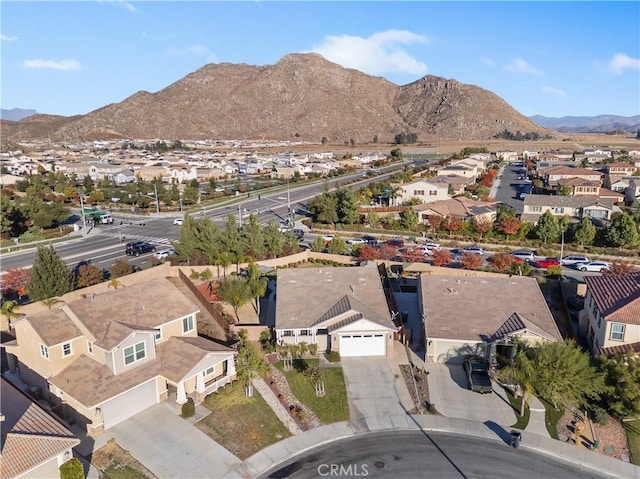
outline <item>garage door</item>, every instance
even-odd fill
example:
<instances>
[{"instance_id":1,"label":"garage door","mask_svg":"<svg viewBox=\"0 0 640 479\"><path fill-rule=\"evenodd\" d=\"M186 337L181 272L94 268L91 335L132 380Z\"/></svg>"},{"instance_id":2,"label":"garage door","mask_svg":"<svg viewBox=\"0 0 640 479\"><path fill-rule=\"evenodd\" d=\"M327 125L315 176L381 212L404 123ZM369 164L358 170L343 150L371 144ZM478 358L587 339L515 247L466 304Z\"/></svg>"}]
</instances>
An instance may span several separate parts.
<instances>
[{"instance_id":1,"label":"garage door","mask_svg":"<svg viewBox=\"0 0 640 479\"><path fill-rule=\"evenodd\" d=\"M383 356L386 354L385 341L385 334L349 334L347 335L340 335L340 356L345 357L374 356Z\"/></svg>"},{"instance_id":2,"label":"garage door","mask_svg":"<svg viewBox=\"0 0 640 479\"><path fill-rule=\"evenodd\" d=\"M104 428L107 429L131 417L158 402L158 396L156 388L156 381L154 379L104 403L102 407L102 411L104 420Z\"/></svg>"}]
</instances>

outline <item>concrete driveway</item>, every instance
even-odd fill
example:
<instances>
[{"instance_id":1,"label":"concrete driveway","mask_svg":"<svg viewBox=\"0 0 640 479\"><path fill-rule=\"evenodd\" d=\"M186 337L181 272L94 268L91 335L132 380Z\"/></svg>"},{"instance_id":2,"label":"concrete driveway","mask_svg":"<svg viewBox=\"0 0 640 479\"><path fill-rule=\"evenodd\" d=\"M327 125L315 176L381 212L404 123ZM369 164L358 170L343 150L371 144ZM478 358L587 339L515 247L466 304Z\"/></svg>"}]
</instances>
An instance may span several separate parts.
<instances>
[{"instance_id":1,"label":"concrete driveway","mask_svg":"<svg viewBox=\"0 0 640 479\"><path fill-rule=\"evenodd\" d=\"M428 379L430 399L438 411L445 416L450 417L462 418L481 422L492 421L502 426L509 427L516 421L516 416L510 405L503 389L494 382L494 392L490 394L480 394L469 390L467 377L462 364L446 364L436 363L427 365L429 373Z\"/></svg>"},{"instance_id":2,"label":"concrete driveway","mask_svg":"<svg viewBox=\"0 0 640 479\"><path fill-rule=\"evenodd\" d=\"M103 443L112 436L118 444L129 452L160 479L169 478L241 477L241 461L227 450L207 436L194 426L171 410L171 404L159 403L110 429L100 439Z\"/></svg>"},{"instance_id":3,"label":"concrete driveway","mask_svg":"<svg viewBox=\"0 0 640 479\"><path fill-rule=\"evenodd\" d=\"M390 359L386 357L364 357L360 358L341 358L341 362L349 400L350 418L353 421L364 417L402 415L406 414L401 404L406 394L401 388L406 388L403 378L393 371L390 363Z\"/></svg>"}]
</instances>

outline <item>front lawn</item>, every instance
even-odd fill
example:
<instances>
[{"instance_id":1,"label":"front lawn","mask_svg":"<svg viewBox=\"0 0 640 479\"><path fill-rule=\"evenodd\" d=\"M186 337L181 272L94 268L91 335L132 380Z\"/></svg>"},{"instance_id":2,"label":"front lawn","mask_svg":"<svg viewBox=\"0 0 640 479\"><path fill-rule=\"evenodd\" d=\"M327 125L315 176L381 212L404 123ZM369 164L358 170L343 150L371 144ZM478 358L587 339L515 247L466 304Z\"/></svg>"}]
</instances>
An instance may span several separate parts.
<instances>
[{"instance_id":1,"label":"front lawn","mask_svg":"<svg viewBox=\"0 0 640 479\"><path fill-rule=\"evenodd\" d=\"M195 424L199 429L239 458L243 460L262 449L291 435L287 428L283 425L257 391L252 398L245 398L244 386L237 381L218 392L210 395L205 399L204 405L213 412Z\"/></svg>"},{"instance_id":2,"label":"front lawn","mask_svg":"<svg viewBox=\"0 0 640 479\"><path fill-rule=\"evenodd\" d=\"M314 384L301 372L306 362L307 367L318 366L319 359L294 360L294 370L284 372L282 362L278 362L276 366L284 374L295 397L314 412L320 421L324 424L348 420L349 416L349 409L346 388L341 367L332 367L322 368L326 394L323 398L316 396Z\"/></svg>"},{"instance_id":3,"label":"front lawn","mask_svg":"<svg viewBox=\"0 0 640 479\"><path fill-rule=\"evenodd\" d=\"M630 459L633 464L640 466L640 419L623 423L625 428L627 439L629 445L630 455Z\"/></svg>"},{"instance_id":4,"label":"front lawn","mask_svg":"<svg viewBox=\"0 0 640 479\"><path fill-rule=\"evenodd\" d=\"M517 418L517 422L510 427L518 429L525 430L529 422L530 416L530 410L528 402L525 404L524 415L520 416L522 397L515 397L509 390L505 388L505 392Z\"/></svg>"},{"instance_id":5,"label":"front lawn","mask_svg":"<svg viewBox=\"0 0 640 479\"><path fill-rule=\"evenodd\" d=\"M552 439L559 439L557 429L557 424L564 413L564 408L555 409L552 404L545 400L541 398L540 399L545 408L545 424L548 431Z\"/></svg>"}]
</instances>

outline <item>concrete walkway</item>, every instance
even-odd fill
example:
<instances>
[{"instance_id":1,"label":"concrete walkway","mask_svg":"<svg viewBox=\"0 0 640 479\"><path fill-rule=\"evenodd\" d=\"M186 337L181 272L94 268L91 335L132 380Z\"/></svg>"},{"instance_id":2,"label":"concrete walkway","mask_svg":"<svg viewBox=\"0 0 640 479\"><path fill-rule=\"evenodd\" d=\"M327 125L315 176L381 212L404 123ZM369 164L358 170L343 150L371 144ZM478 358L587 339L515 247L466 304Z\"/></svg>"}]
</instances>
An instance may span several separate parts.
<instances>
[{"instance_id":1,"label":"concrete walkway","mask_svg":"<svg viewBox=\"0 0 640 479\"><path fill-rule=\"evenodd\" d=\"M302 431L290 414L271 389L262 378L253 379L253 384L256 391L258 391L277 417L294 436L301 433Z\"/></svg>"},{"instance_id":2,"label":"concrete walkway","mask_svg":"<svg viewBox=\"0 0 640 479\"><path fill-rule=\"evenodd\" d=\"M526 428L528 432L534 433L547 438L551 437L546 427L545 410L544 406L540 400L534 396L528 399L530 414L529 422Z\"/></svg>"}]
</instances>

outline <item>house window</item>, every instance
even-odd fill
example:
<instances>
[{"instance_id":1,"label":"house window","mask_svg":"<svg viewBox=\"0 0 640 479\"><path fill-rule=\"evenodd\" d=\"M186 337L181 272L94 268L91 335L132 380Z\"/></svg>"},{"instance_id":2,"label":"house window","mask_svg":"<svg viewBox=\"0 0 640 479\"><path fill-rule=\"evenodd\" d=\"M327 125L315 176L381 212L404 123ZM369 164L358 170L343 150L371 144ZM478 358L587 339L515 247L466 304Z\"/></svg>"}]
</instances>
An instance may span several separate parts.
<instances>
[{"instance_id":1,"label":"house window","mask_svg":"<svg viewBox=\"0 0 640 479\"><path fill-rule=\"evenodd\" d=\"M202 372L203 377L209 376L209 375L213 374L214 370L214 369L213 365Z\"/></svg>"},{"instance_id":2,"label":"house window","mask_svg":"<svg viewBox=\"0 0 640 479\"><path fill-rule=\"evenodd\" d=\"M50 359L49 358L48 348L44 345L40 343L40 355L46 359Z\"/></svg>"},{"instance_id":3,"label":"house window","mask_svg":"<svg viewBox=\"0 0 640 479\"><path fill-rule=\"evenodd\" d=\"M158 341L162 339L162 329L160 328L159 327L155 334L155 338L157 342Z\"/></svg>"},{"instance_id":4,"label":"house window","mask_svg":"<svg viewBox=\"0 0 640 479\"><path fill-rule=\"evenodd\" d=\"M563 214L564 212L564 208L562 207L556 207L554 211L556 212L554 213Z\"/></svg>"},{"instance_id":5,"label":"house window","mask_svg":"<svg viewBox=\"0 0 640 479\"><path fill-rule=\"evenodd\" d=\"M416 196L424 196L424 190L414 190L414 191L413 195Z\"/></svg>"},{"instance_id":6,"label":"house window","mask_svg":"<svg viewBox=\"0 0 640 479\"><path fill-rule=\"evenodd\" d=\"M186 333L194 330L193 316L192 315L189 316L184 318L183 321L183 333Z\"/></svg>"},{"instance_id":7,"label":"house window","mask_svg":"<svg viewBox=\"0 0 640 479\"><path fill-rule=\"evenodd\" d=\"M64 343L62 346L63 353L63 357L65 357L71 355L72 353L71 343Z\"/></svg>"},{"instance_id":8,"label":"house window","mask_svg":"<svg viewBox=\"0 0 640 479\"><path fill-rule=\"evenodd\" d=\"M300 336L309 336L310 334L309 330L307 329L301 329L299 333Z\"/></svg>"},{"instance_id":9,"label":"house window","mask_svg":"<svg viewBox=\"0 0 640 479\"><path fill-rule=\"evenodd\" d=\"M125 365L129 365L135 362L144 359L146 356L145 345L144 341L131 346L124 349L124 359Z\"/></svg>"},{"instance_id":10,"label":"house window","mask_svg":"<svg viewBox=\"0 0 640 479\"><path fill-rule=\"evenodd\" d=\"M537 213L538 212L542 212L542 207L540 206L530 206L531 212Z\"/></svg>"},{"instance_id":11,"label":"house window","mask_svg":"<svg viewBox=\"0 0 640 479\"><path fill-rule=\"evenodd\" d=\"M619 324L615 323L611 325L611 329L610 338L612 340L619 341L623 341L624 339L625 325L623 324Z\"/></svg>"},{"instance_id":12,"label":"house window","mask_svg":"<svg viewBox=\"0 0 640 479\"><path fill-rule=\"evenodd\" d=\"M283 332L283 336L293 336L293 331L291 330L284 330Z\"/></svg>"},{"instance_id":13,"label":"house window","mask_svg":"<svg viewBox=\"0 0 640 479\"><path fill-rule=\"evenodd\" d=\"M93 343L91 341L87 341L87 352L92 355L93 355Z\"/></svg>"},{"instance_id":14,"label":"house window","mask_svg":"<svg viewBox=\"0 0 640 479\"><path fill-rule=\"evenodd\" d=\"M437 190L430 190L429 193L430 196L437 196Z\"/></svg>"}]
</instances>

